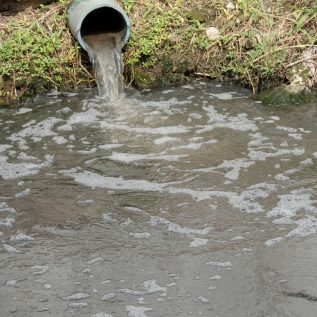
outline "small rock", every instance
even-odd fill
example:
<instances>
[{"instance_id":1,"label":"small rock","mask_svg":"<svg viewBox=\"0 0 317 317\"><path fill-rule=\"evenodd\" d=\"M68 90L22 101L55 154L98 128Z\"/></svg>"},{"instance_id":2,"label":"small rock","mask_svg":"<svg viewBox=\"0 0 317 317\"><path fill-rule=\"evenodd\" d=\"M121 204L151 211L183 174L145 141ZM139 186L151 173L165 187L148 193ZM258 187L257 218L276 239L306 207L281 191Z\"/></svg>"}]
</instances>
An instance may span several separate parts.
<instances>
[{"instance_id":1,"label":"small rock","mask_svg":"<svg viewBox=\"0 0 317 317\"><path fill-rule=\"evenodd\" d=\"M214 27L210 27L206 29L206 33L209 40L214 41L218 40L220 37L220 32L218 28Z\"/></svg>"}]
</instances>

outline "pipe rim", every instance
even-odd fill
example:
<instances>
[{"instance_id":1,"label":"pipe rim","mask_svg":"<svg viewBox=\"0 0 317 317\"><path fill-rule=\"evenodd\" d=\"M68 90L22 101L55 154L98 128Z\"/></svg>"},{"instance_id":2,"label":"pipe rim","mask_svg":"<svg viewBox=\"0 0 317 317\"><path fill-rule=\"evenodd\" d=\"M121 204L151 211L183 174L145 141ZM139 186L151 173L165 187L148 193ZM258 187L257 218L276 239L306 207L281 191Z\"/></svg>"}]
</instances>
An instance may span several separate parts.
<instances>
[{"instance_id":1,"label":"pipe rim","mask_svg":"<svg viewBox=\"0 0 317 317\"><path fill-rule=\"evenodd\" d=\"M125 33L122 42L124 42L122 46L126 45L130 37L131 33L130 25L130 21L127 15L123 9L117 3L113 6L108 5L104 4L99 4L101 5L96 5L92 6L88 13L84 15L81 15L79 22L77 22L76 28L74 36L78 41L80 45L84 50L88 51L88 47L81 35L81 29L83 22L88 15L90 13L95 10L102 8L111 8L117 11L123 18L126 24ZM73 7L71 6L69 10L69 20L71 20L72 13Z\"/></svg>"}]
</instances>

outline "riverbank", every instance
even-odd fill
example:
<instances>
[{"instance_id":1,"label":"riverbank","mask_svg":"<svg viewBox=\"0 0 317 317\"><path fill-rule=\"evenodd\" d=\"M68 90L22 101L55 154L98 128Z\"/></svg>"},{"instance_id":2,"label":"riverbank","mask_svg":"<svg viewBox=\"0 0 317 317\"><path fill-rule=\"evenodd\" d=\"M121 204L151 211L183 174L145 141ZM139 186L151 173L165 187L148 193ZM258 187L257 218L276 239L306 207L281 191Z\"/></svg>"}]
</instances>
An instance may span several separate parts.
<instances>
[{"instance_id":1,"label":"riverbank","mask_svg":"<svg viewBox=\"0 0 317 317\"><path fill-rule=\"evenodd\" d=\"M171 1L149 1L121 0L120 2L132 20L132 37L124 53L126 82L139 88L143 88L174 84L184 81L190 76L237 82L252 89L253 93L270 102L271 96L261 91L273 90L273 95L281 96L280 100L297 101L296 96L305 96L305 100L311 98L311 91L317 82L317 3L313 0L254 1L217 1L203 0L198 2L181 0ZM56 3L35 9L29 9L10 16L0 15L0 94L2 103L9 103L13 100L23 100L35 94L55 88L60 89L73 89L81 85L93 85L95 80L86 57L74 41L67 27L66 11L70 1L61 0Z\"/></svg>"}]
</instances>

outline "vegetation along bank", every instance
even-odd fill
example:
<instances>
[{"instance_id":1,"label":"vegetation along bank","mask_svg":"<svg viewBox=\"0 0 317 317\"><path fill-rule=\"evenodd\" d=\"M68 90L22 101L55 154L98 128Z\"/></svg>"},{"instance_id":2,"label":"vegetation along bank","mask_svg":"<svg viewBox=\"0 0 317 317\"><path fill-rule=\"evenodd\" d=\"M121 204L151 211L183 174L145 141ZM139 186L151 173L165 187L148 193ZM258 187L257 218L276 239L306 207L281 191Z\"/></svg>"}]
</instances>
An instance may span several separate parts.
<instances>
[{"instance_id":1,"label":"vegetation along bank","mask_svg":"<svg viewBox=\"0 0 317 317\"><path fill-rule=\"evenodd\" d=\"M132 36L124 52L126 82L139 88L146 88L179 83L190 77L198 77L237 82L248 87L264 101L282 103L292 103L308 101L314 96L313 89L317 84L317 0L238 0L234 1L220 0L120 0L119 2L126 11L132 21ZM74 40L67 26L67 9L71 1L67 0L35 0L17 1L11 0L1 2L0 11L0 105L10 104L15 100L22 101L37 94L53 89L66 90L74 89L81 86L94 85L94 75L87 57Z\"/></svg>"}]
</instances>

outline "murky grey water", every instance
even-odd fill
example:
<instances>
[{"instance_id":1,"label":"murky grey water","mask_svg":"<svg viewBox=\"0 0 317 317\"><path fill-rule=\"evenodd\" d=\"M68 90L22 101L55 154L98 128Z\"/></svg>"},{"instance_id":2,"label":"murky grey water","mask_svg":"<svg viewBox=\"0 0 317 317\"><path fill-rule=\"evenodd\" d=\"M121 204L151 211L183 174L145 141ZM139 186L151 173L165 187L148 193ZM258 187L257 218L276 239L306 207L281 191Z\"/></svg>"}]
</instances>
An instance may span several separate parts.
<instances>
[{"instance_id":1,"label":"murky grey water","mask_svg":"<svg viewBox=\"0 0 317 317\"><path fill-rule=\"evenodd\" d=\"M34 107L0 113L0 172L1 178L0 211L0 284L0 316L93 316L97 317L122 316L136 317L197 316L249 317L262 316L315 316L317 301L316 205L317 113L313 106L277 111L265 108L249 99L245 92L211 83L196 82L176 89L133 93L116 105L106 104L89 89L77 95L53 93L39 99Z\"/></svg>"}]
</instances>

